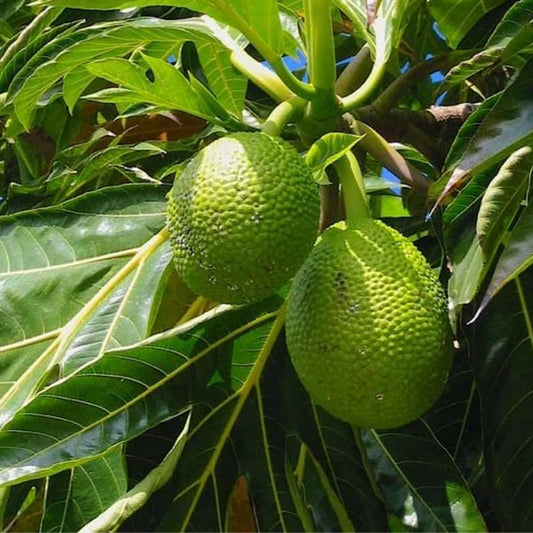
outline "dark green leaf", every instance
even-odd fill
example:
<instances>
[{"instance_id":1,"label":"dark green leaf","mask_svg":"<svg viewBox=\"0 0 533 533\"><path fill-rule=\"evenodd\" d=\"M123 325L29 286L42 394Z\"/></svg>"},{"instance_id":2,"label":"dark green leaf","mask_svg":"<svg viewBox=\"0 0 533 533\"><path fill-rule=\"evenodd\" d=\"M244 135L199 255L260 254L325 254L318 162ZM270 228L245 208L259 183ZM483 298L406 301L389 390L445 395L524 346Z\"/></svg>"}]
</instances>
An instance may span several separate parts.
<instances>
[{"instance_id":1,"label":"dark green leaf","mask_svg":"<svg viewBox=\"0 0 533 533\"><path fill-rule=\"evenodd\" d=\"M481 71L493 65L502 56L502 50L497 47L493 47L484 49L466 60L462 61L447 72L445 79L439 91L449 90L453 86L462 82Z\"/></svg>"},{"instance_id":2,"label":"dark green leaf","mask_svg":"<svg viewBox=\"0 0 533 533\"><path fill-rule=\"evenodd\" d=\"M445 86L449 87L465 80L471 76L493 65L499 60L506 64L514 55L531 46L533 39L533 24L531 20L533 13L533 0L520 0L513 5L505 15L490 37L485 48L469 59L452 68L446 75Z\"/></svg>"},{"instance_id":3,"label":"dark green leaf","mask_svg":"<svg viewBox=\"0 0 533 533\"><path fill-rule=\"evenodd\" d=\"M533 0L520 0L511 7L488 40L487 47L497 47L503 50L503 60L520 51L522 47L530 47L533 36L533 25L532 21L533 13Z\"/></svg>"},{"instance_id":4,"label":"dark green leaf","mask_svg":"<svg viewBox=\"0 0 533 533\"><path fill-rule=\"evenodd\" d=\"M63 191L58 197L67 198L71 196L78 190L90 182L97 179L106 171L118 165L132 162L147 156L151 155L164 153L164 151L155 144L146 142L133 145L128 145L112 146L94 153L78 165L79 171L75 174L69 173L66 181L63 174L61 184Z\"/></svg>"},{"instance_id":5,"label":"dark green leaf","mask_svg":"<svg viewBox=\"0 0 533 533\"><path fill-rule=\"evenodd\" d=\"M140 481L126 493L118 497L98 516L88 523L85 521L80 533L90 533L114 531L126 521L132 515L141 509L155 492L160 491L169 481L173 474L184 447L189 428L190 416L184 414L185 422L179 434L168 452L158 465L154 468ZM148 530L146 521L142 529ZM93 461L87 464L93 464Z\"/></svg>"},{"instance_id":6,"label":"dark green leaf","mask_svg":"<svg viewBox=\"0 0 533 533\"><path fill-rule=\"evenodd\" d=\"M240 310L226 316L224 306L203 317L144 345L108 352L98 361L85 367L65 380L49 387L39 394L15 415L0 431L0 482L10 483L54 473L82 463L112 446L133 438L147 429L184 411L193 397L198 399L203 388L213 379L216 386L216 380L214 353L225 348L229 357L234 349L240 357L248 357L240 370L238 357L232 363L238 367L233 380L237 384L249 374L251 361L258 355L256 350L237 350L243 344L261 345L262 333L270 328L274 313L266 314L259 307L257 320L250 322L248 312ZM222 433L211 435L221 439L221 448L225 442L224 421L211 411L205 420L211 420ZM219 406L231 418L233 401L229 398ZM201 421L206 416L205 409L200 402L197 408ZM21 431L26 435L23 447L20 440ZM235 394L236 402L242 404L241 395ZM192 438L200 426L193 425ZM197 463L196 468L203 472L201 463ZM44 428L42 420L48 420ZM196 494L201 493L203 483ZM84 446L77 445L83 440Z\"/></svg>"},{"instance_id":7,"label":"dark green leaf","mask_svg":"<svg viewBox=\"0 0 533 533\"><path fill-rule=\"evenodd\" d=\"M45 508L41 529L44 532L59 531L63 532L78 531L88 522L102 512L124 494L127 488L127 482L122 449L118 447L109 451L96 459L78 467L64 471L54 476L49 479L46 493Z\"/></svg>"},{"instance_id":8,"label":"dark green leaf","mask_svg":"<svg viewBox=\"0 0 533 533\"><path fill-rule=\"evenodd\" d=\"M440 30L446 37L450 45L454 48L458 45L461 40L483 15L502 4L505 0L427 0L430 10L438 24Z\"/></svg>"},{"instance_id":9,"label":"dark green leaf","mask_svg":"<svg viewBox=\"0 0 533 533\"><path fill-rule=\"evenodd\" d=\"M243 466L245 476L251 478L249 482L255 509L256 518L262 529L283 530L285 512L292 507L285 493L278 495L277 491L279 480L273 478L279 470L272 465L273 456L278 452L269 448L259 389L259 381L282 325L279 316L272 324L272 313L243 326L241 334L220 350L218 371L211 380L208 388L191 421L191 431L181 459L176 495L159 528L163 531L224 530L227 504L234 483L239 473L238 458L246 465L248 453L252 453L255 471ZM300 524L296 516L288 516L292 523ZM243 442L238 444L240 431L244 431Z\"/></svg>"},{"instance_id":10,"label":"dark green leaf","mask_svg":"<svg viewBox=\"0 0 533 533\"><path fill-rule=\"evenodd\" d=\"M390 511L401 517L406 525L425 531L454 531L465 532L486 530L485 524L467 484L451 457L424 421L420 420L402 428L387 431L361 430L361 434L369 459L386 499Z\"/></svg>"},{"instance_id":11,"label":"dark green leaf","mask_svg":"<svg viewBox=\"0 0 533 533\"><path fill-rule=\"evenodd\" d=\"M26 0L4 0L0 6L0 19L4 18L6 19L15 13L24 6Z\"/></svg>"},{"instance_id":12,"label":"dark green leaf","mask_svg":"<svg viewBox=\"0 0 533 533\"><path fill-rule=\"evenodd\" d=\"M488 187L482 200L478 216L476 230L483 252L485 260L489 261L495 253L505 233L511 224L521 204L528 185L531 171L533 167L533 148L525 147L513 153L506 161Z\"/></svg>"},{"instance_id":13,"label":"dark green leaf","mask_svg":"<svg viewBox=\"0 0 533 533\"><path fill-rule=\"evenodd\" d=\"M478 315L494 296L498 292L508 283L516 277L533 263L533 204L531 201L528 206L524 209L516 225L513 229L510 237L497 263L489 285L484 295L478 311Z\"/></svg>"},{"instance_id":14,"label":"dark green leaf","mask_svg":"<svg viewBox=\"0 0 533 533\"><path fill-rule=\"evenodd\" d=\"M358 531L382 531L386 529L386 512L368 475L365 455L361 453L358 437L350 426L333 417L312 402L298 379L284 345L283 350L267 369L264 379L273 389L269 405L280 404L274 418L280 422L289 436L297 435L299 439L289 438L286 447L287 459L290 463L304 499L310 509L315 525L315 529L327 531L349 529L349 523Z\"/></svg>"},{"instance_id":15,"label":"dark green leaf","mask_svg":"<svg viewBox=\"0 0 533 533\"><path fill-rule=\"evenodd\" d=\"M533 74L533 57L522 69L513 82L497 97L486 102L484 106L471 115L461 130L451 150L446 163L448 180L445 189L438 199L441 199L461 183L470 178L475 174L498 162L517 149L529 143L533 138L533 95L530 89L530 81ZM479 119L483 119L481 123L476 129ZM472 137L467 137L469 132ZM475 133L471 133L475 127Z\"/></svg>"},{"instance_id":16,"label":"dark green leaf","mask_svg":"<svg viewBox=\"0 0 533 533\"><path fill-rule=\"evenodd\" d=\"M533 272L530 268L499 294L473 326L473 361L482 407L485 449L485 459L491 499L504 531L529 531L533 529L533 509L531 495L533 488L533 425L531 421L531 413L533 409L533 330L531 321L533 305Z\"/></svg>"},{"instance_id":17,"label":"dark green leaf","mask_svg":"<svg viewBox=\"0 0 533 533\"><path fill-rule=\"evenodd\" d=\"M495 168L490 168L477 174L470 180L459 194L445 210L443 217L446 227L447 233L451 233L462 224L467 216L477 213L481 199L488 185L493 178L496 172Z\"/></svg>"}]
</instances>

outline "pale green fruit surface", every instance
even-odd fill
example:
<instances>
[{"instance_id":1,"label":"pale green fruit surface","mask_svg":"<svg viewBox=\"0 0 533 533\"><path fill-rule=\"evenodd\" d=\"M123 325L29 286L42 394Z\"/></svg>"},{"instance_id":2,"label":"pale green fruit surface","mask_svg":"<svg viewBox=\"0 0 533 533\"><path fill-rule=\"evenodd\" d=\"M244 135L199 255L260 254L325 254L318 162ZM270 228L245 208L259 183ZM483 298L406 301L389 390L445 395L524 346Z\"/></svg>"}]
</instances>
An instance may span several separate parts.
<instances>
[{"instance_id":1,"label":"pale green fruit surface","mask_svg":"<svg viewBox=\"0 0 533 533\"><path fill-rule=\"evenodd\" d=\"M287 315L286 329L288 350L298 375L314 401L336 417L360 427L389 428L405 424L424 414L435 402L442 392L452 361L452 337L448 319L446 298L438 280L423 256L409 240L380 221L363 219L348 227L343 221L326 230L294 279Z\"/></svg>"},{"instance_id":2,"label":"pale green fruit surface","mask_svg":"<svg viewBox=\"0 0 533 533\"><path fill-rule=\"evenodd\" d=\"M287 142L263 133L240 132L218 139L199 152L176 179L169 197L167 219L176 268L187 285L197 294L219 302L232 303L245 303L259 300L273 293L290 279L302 264L316 240L320 210L318 188L302 158Z\"/></svg>"}]
</instances>

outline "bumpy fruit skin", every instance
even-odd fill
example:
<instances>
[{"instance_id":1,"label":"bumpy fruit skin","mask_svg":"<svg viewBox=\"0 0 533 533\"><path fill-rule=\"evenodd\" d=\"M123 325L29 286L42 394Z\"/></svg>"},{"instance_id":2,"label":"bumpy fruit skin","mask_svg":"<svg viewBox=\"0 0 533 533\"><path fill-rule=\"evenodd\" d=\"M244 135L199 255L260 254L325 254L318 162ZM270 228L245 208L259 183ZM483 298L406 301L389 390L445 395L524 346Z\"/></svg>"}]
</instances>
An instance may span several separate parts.
<instances>
[{"instance_id":1,"label":"bumpy fruit skin","mask_svg":"<svg viewBox=\"0 0 533 533\"><path fill-rule=\"evenodd\" d=\"M340 419L360 427L391 428L405 424L419 417L431 407L441 394L452 362L452 337L448 319L445 295L437 279L423 256L409 240L380 221L363 219L348 227L343 221L326 230L294 279L287 315L286 327L288 350L299 377L315 402Z\"/></svg>"},{"instance_id":2,"label":"bumpy fruit skin","mask_svg":"<svg viewBox=\"0 0 533 533\"><path fill-rule=\"evenodd\" d=\"M195 156L176 180L169 197L167 219L176 268L187 285L198 294L218 302L233 303L245 303L259 300L273 293L293 276L311 250L317 235L319 215L319 200L318 189L305 163L295 150L286 142L263 133L238 132L214 141Z\"/></svg>"}]
</instances>

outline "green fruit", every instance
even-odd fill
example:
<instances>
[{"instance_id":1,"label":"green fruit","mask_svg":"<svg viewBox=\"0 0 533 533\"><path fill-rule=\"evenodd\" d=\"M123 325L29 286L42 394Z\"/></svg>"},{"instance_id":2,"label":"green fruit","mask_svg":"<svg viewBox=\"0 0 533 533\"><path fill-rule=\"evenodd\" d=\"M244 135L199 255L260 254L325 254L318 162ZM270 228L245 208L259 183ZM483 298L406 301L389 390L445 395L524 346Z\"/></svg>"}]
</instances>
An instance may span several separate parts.
<instances>
[{"instance_id":1,"label":"green fruit","mask_svg":"<svg viewBox=\"0 0 533 533\"><path fill-rule=\"evenodd\" d=\"M319 198L317 185L313 181L310 171L296 151L286 142L263 133L251 133L239 132L214 141L195 156L175 181L168 203L168 226L177 270L187 285L198 294L218 302L243 303L259 300L273 293L293 276L311 250L317 235L319 215Z\"/></svg>"},{"instance_id":2,"label":"green fruit","mask_svg":"<svg viewBox=\"0 0 533 533\"><path fill-rule=\"evenodd\" d=\"M431 407L442 392L452 362L452 340L445 295L437 279L423 256L409 240L380 221L361 219L348 227L343 221L326 230L294 279L287 315L286 328L288 349L295 368L302 382L315 402L337 417L356 426L379 428L390 428L405 424L419 417Z\"/></svg>"}]
</instances>

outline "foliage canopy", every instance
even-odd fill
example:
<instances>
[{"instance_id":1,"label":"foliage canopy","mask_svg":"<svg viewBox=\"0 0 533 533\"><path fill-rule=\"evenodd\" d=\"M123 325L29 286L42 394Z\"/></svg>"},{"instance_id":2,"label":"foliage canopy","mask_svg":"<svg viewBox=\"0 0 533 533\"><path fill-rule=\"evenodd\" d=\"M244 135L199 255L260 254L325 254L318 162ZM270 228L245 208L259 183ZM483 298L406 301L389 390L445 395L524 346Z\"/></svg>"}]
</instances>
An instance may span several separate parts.
<instances>
[{"instance_id":1,"label":"foliage canopy","mask_svg":"<svg viewBox=\"0 0 533 533\"><path fill-rule=\"evenodd\" d=\"M533 155L533 0L37 0L2 0L0 9L0 526L5 531L289 530L372 531L525 531L533 529L533 210L531 198ZM284 302L289 286L262 302L245 306L222 305L194 296L176 274L165 224L166 194L188 160L209 142L230 132L259 130L281 135L302 153L322 191L322 228L345 216L338 196L341 187L348 217L353 206L383 220L412 240L434 267L447 291L456 341L453 369L442 397L426 415L407 426L385 431L348 426L312 403L291 366L284 339Z\"/></svg>"}]
</instances>

